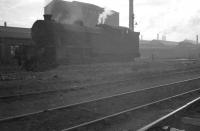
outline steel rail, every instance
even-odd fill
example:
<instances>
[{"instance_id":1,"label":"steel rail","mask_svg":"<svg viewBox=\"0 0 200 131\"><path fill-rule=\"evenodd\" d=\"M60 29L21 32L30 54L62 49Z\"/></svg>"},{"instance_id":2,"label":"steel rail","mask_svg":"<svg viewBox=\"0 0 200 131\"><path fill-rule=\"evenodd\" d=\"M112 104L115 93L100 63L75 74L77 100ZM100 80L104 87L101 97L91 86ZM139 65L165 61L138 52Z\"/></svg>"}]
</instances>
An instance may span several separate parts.
<instances>
[{"instance_id":1,"label":"steel rail","mask_svg":"<svg viewBox=\"0 0 200 131\"><path fill-rule=\"evenodd\" d=\"M168 84L152 87L145 89L143 89L135 91L128 92L115 95L110 96L108 97L104 97L88 101L85 101L81 102L68 105L56 107L57 108L52 108L45 110L43 110L35 112L19 115L14 116L1 119L0 118L0 122L7 121L18 118L20 118L28 116L37 114L42 113L45 111L52 111L61 109L65 109L71 107L73 107L81 105L99 101L106 100L113 98L119 97L132 94L135 93L139 93L147 91L151 91L153 89L158 89L162 87L170 86L182 83L182 84L185 83L195 81L200 79L200 77L198 77L194 79L183 80L185 81L180 81ZM194 90L189 91L189 92L193 92L199 90L199 88ZM185 94L185 92L181 93L179 94ZM188 93L187 91L186 93ZM143 104L142 106L144 106Z\"/></svg>"},{"instance_id":2,"label":"steel rail","mask_svg":"<svg viewBox=\"0 0 200 131\"><path fill-rule=\"evenodd\" d=\"M200 101L200 97L197 98L193 100L181 107L166 115L160 118L155 121L154 121L151 123L137 130L138 131L146 131L151 128L157 125L164 120L165 120L170 117L182 111L187 109L188 108L192 105L195 104L195 103Z\"/></svg>"},{"instance_id":3,"label":"steel rail","mask_svg":"<svg viewBox=\"0 0 200 131\"><path fill-rule=\"evenodd\" d=\"M146 104L136 107L126 110L125 110L121 112L106 116L107 117L102 117L102 118L87 122L83 123L79 125L74 126L66 129L61 130L64 131L70 131L78 129L87 126L91 124L94 124L99 122L104 121L107 119L112 119L114 117L125 114L126 113L136 110L138 110L138 109L150 106L154 104L160 103L160 102L164 101L177 97L185 95L191 93L195 92L200 90L200 89L195 89L197 90L194 90L187 92L177 95L163 99L156 101ZM190 105L199 100L200 100L200 97L198 97L198 98L188 103L182 107L176 110L160 119L154 122L146 127L143 128L138 130L139 131L145 131L156 123L159 122L167 117L168 117L174 114L175 113L176 113L180 110L188 106L189 105Z\"/></svg>"}]
</instances>

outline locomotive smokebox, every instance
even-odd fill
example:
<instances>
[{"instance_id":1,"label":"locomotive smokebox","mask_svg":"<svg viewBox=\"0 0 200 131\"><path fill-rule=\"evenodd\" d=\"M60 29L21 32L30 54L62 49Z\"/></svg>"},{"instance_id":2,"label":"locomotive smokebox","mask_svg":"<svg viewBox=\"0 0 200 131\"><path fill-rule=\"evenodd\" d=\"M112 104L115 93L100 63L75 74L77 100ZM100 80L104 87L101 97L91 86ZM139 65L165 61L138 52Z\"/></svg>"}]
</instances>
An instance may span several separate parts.
<instances>
[{"instance_id":1,"label":"locomotive smokebox","mask_svg":"<svg viewBox=\"0 0 200 131\"><path fill-rule=\"evenodd\" d=\"M44 14L43 17L44 15L44 20L47 21L51 21L52 15L50 14Z\"/></svg>"}]
</instances>

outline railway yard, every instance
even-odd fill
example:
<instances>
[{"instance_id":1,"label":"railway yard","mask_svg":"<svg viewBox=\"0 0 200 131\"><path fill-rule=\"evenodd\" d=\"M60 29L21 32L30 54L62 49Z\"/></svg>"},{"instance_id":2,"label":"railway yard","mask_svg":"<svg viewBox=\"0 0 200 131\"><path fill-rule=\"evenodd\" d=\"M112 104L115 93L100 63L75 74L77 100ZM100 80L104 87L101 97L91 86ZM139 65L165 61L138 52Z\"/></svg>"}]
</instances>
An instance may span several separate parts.
<instances>
[{"instance_id":1,"label":"railway yard","mask_svg":"<svg viewBox=\"0 0 200 131\"><path fill-rule=\"evenodd\" d=\"M122 131L127 130L143 130L145 126L170 113L199 97L199 87L200 83L199 68L199 60L159 60L155 61L139 60L128 63L120 63L87 65L65 66L63 65L54 70L43 72L38 72L12 71L8 72L2 71L1 75L0 90L0 102L2 106L0 108L0 126L1 130L42 130L61 130L65 131L72 130L118 130Z\"/></svg>"},{"instance_id":2,"label":"railway yard","mask_svg":"<svg viewBox=\"0 0 200 131\"><path fill-rule=\"evenodd\" d=\"M105 2L87 2L56 0L46 0L41 7L39 1L34 1L7 2L2 2L2 19L5 25L0 27L0 131L200 131L200 46L196 19L199 12L198 7L189 6L198 10L188 10L184 13L185 7L195 2L186 3L182 2L153 3L148 1L136 2L138 12L135 12L134 0L129 0L129 4L114 1L106 5L111 5L111 10L102 6ZM126 18L122 15L125 9L129 9L129 27L123 24ZM144 11L144 9L150 11L156 7L156 12L149 13L148 17L138 13ZM187 19L182 19L182 14L187 14ZM18 19L12 15L16 12ZM41 9L43 14L44 18L41 19ZM154 34L157 34L157 39L153 38ZM169 10L164 12L161 8ZM178 17L170 17L175 14ZM163 24L163 21L170 20ZM11 27L14 25L20 27ZM179 39L185 39L180 42ZM117 11L112 9L120 9ZM119 18L123 18L122 22Z\"/></svg>"}]
</instances>

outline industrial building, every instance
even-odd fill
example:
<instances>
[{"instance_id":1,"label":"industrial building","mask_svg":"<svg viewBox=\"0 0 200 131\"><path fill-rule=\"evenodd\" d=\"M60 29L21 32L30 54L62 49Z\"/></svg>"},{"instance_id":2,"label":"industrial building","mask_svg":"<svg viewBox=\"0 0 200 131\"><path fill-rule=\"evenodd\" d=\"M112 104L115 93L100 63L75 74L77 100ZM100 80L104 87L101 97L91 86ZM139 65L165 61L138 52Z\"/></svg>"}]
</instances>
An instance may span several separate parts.
<instances>
[{"instance_id":1,"label":"industrial building","mask_svg":"<svg viewBox=\"0 0 200 131\"><path fill-rule=\"evenodd\" d=\"M91 4L79 2L76 1L70 2L59 0L54 0L48 4L44 9L44 14L51 14L53 19L58 22L60 23L71 24L75 24L80 22L85 26L91 27L95 27L98 23L98 19L100 14L103 12L104 12L104 8ZM110 11L113 13L110 15L108 15L106 19L104 24L106 24L112 26L119 26L119 13L115 11Z\"/></svg>"},{"instance_id":2,"label":"industrial building","mask_svg":"<svg viewBox=\"0 0 200 131\"><path fill-rule=\"evenodd\" d=\"M32 45L33 43L32 39L31 38L31 32L29 28L10 27L9 27L5 24L4 26L0 26L0 61L1 65L2 63L6 64L7 63L11 63L11 62L14 58L16 54L16 50L20 49L20 51L23 47Z\"/></svg>"}]
</instances>

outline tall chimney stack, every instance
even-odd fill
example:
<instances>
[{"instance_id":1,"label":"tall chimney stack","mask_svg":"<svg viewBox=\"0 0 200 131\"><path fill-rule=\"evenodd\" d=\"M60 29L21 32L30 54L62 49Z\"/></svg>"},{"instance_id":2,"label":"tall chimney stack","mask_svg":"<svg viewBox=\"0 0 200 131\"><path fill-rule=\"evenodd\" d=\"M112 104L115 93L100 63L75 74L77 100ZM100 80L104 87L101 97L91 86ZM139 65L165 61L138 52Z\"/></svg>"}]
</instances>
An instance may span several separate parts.
<instances>
[{"instance_id":1,"label":"tall chimney stack","mask_svg":"<svg viewBox=\"0 0 200 131\"><path fill-rule=\"evenodd\" d=\"M141 40L143 40L143 35L141 35Z\"/></svg>"},{"instance_id":2,"label":"tall chimney stack","mask_svg":"<svg viewBox=\"0 0 200 131\"><path fill-rule=\"evenodd\" d=\"M129 0L129 29L130 29L134 31L134 13L133 4L133 0Z\"/></svg>"},{"instance_id":3,"label":"tall chimney stack","mask_svg":"<svg viewBox=\"0 0 200 131\"><path fill-rule=\"evenodd\" d=\"M198 46L198 35L196 35L196 43Z\"/></svg>"},{"instance_id":4,"label":"tall chimney stack","mask_svg":"<svg viewBox=\"0 0 200 131\"><path fill-rule=\"evenodd\" d=\"M157 40L159 40L159 34L157 34Z\"/></svg>"},{"instance_id":5,"label":"tall chimney stack","mask_svg":"<svg viewBox=\"0 0 200 131\"><path fill-rule=\"evenodd\" d=\"M4 27L7 27L7 22L4 22Z\"/></svg>"}]
</instances>

